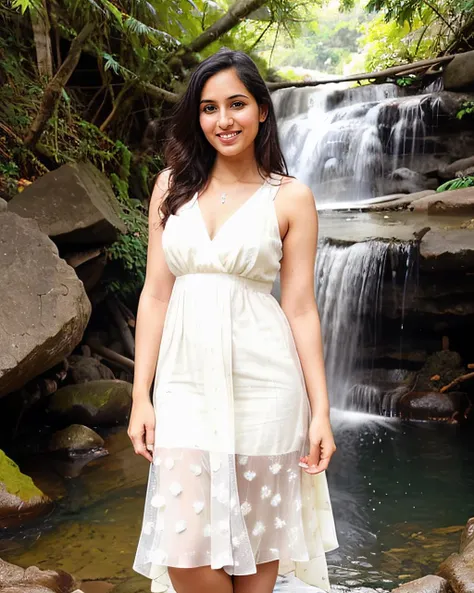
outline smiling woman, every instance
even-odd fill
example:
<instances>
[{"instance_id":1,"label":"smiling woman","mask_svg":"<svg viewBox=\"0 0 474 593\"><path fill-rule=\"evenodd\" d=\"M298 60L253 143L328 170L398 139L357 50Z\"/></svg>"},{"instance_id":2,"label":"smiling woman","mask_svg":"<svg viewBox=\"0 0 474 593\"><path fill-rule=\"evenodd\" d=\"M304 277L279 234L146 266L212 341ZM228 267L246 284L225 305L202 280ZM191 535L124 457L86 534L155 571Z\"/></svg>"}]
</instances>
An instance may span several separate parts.
<instances>
[{"instance_id":1,"label":"smiling woman","mask_svg":"<svg viewBox=\"0 0 474 593\"><path fill-rule=\"evenodd\" d=\"M275 117L269 93L252 60L243 53L224 49L198 66L173 116L166 156L169 168L159 176L150 205L150 230L146 280L139 304L136 337L136 363L129 433L136 452L151 461L142 529L133 569L153 579L152 590L182 593L272 593L278 570L283 573L296 569L296 576L329 592L325 552L338 547L325 473L335 447L330 425L318 312L313 292L317 215L313 196L309 188L288 176L278 142ZM278 271L281 279L281 307L270 293ZM153 407L148 394L154 374Z\"/></svg>"}]
</instances>

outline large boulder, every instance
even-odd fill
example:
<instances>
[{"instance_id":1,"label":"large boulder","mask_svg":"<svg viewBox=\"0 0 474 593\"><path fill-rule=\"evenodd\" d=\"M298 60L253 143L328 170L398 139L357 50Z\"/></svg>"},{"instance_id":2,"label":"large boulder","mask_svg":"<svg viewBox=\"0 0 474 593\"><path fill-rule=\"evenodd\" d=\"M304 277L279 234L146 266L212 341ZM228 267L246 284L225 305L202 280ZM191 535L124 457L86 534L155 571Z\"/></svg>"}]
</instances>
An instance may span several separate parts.
<instances>
[{"instance_id":1,"label":"large boulder","mask_svg":"<svg viewBox=\"0 0 474 593\"><path fill-rule=\"evenodd\" d=\"M125 232L126 228L119 215L120 209L107 178L90 163L74 163L65 165L43 176L26 188L9 202L9 210L23 217L35 219L44 233L53 238L56 243L93 244L113 243L118 238L118 231Z\"/></svg>"},{"instance_id":2,"label":"large boulder","mask_svg":"<svg viewBox=\"0 0 474 593\"><path fill-rule=\"evenodd\" d=\"M474 88L474 51L469 51L455 56L453 60L444 68L443 76L444 88L447 90L459 90L463 89Z\"/></svg>"},{"instance_id":3,"label":"large boulder","mask_svg":"<svg viewBox=\"0 0 474 593\"><path fill-rule=\"evenodd\" d=\"M104 447L104 440L93 430L86 426L78 424L73 424L62 430L55 432L51 437L48 449L52 452L56 451L75 452L79 452L102 448Z\"/></svg>"},{"instance_id":4,"label":"large boulder","mask_svg":"<svg viewBox=\"0 0 474 593\"><path fill-rule=\"evenodd\" d=\"M30 477L22 473L16 463L12 460L0 449L0 528L11 527L21 523L25 517L34 517L46 510L50 507L51 501L34 483Z\"/></svg>"},{"instance_id":5,"label":"large boulder","mask_svg":"<svg viewBox=\"0 0 474 593\"><path fill-rule=\"evenodd\" d=\"M0 214L0 317L0 396L19 389L30 380L57 364L72 351L82 338L91 313L91 306L82 284L71 267L59 257L56 245L40 231L36 222L22 218L10 212Z\"/></svg>"},{"instance_id":6,"label":"large boulder","mask_svg":"<svg viewBox=\"0 0 474 593\"><path fill-rule=\"evenodd\" d=\"M398 405L401 418L410 420L433 421L453 423L462 422L465 418L465 413L469 405L469 401L465 393L457 392L444 393L434 392L419 392L412 391L401 398Z\"/></svg>"},{"instance_id":7,"label":"large boulder","mask_svg":"<svg viewBox=\"0 0 474 593\"><path fill-rule=\"evenodd\" d=\"M105 379L115 379L114 374L110 368L100 362L97 358L91 356L73 355L68 358L69 370L71 377L73 383L78 384L85 383L89 381Z\"/></svg>"},{"instance_id":8,"label":"large boulder","mask_svg":"<svg viewBox=\"0 0 474 593\"><path fill-rule=\"evenodd\" d=\"M48 409L60 422L74 422L84 424L88 426L123 424L128 419L131 405L132 384L119 380L98 380L76 385L70 385L62 388L52 395Z\"/></svg>"},{"instance_id":9,"label":"large boulder","mask_svg":"<svg viewBox=\"0 0 474 593\"><path fill-rule=\"evenodd\" d=\"M472 538L473 524L473 517L468 521L461 539L461 544L459 553L451 554L440 566L437 574L448 581L450 589L453 593L474 593L474 547Z\"/></svg>"},{"instance_id":10,"label":"large boulder","mask_svg":"<svg viewBox=\"0 0 474 593\"><path fill-rule=\"evenodd\" d=\"M79 584L73 576L61 570L42 570L35 566L31 566L25 569L1 559L0 560L0 590L4 593L31 593L35 592L40 593L69 593L77 590Z\"/></svg>"},{"instance_id":11,"label":"large boulder","mask_svg":"<svg viewBox=\"0 0 474 593\"><path fill-rule=\"evenodd\" d=\"M439 169L438 175L444 179L450 180L456 177L461 177L470 174L469 173L474 166L474 156L470 156L470 157L459 159Z\"/></svg>"},{"instance_id":12,"label":"large boulder","mask_svg":"<svg viewBox=\"0 0 474 593\"><path fill-rule=\"evenodd\" d=\"M434 575L428 575L423 577L403 584L393 590L392 593L450 593L448 583L444 578Z\"/></svg>"},{"instance_id":13,"label":"large boulder","mask_svg":"<svg viewBox=\"0 0 474 593\"><path fill-rule=\"evenodd\" d=\"M439 214L444 215L448 214L459 215L474 216L474 186L466 188L436 193L418 199L411 203L409 209L416 212L426 212L431 215Z\"/></svg>"},{"instance_id":14,"label":"large boulder","mask_svg":"<svg viewBox=\"0 0 474 593\"><path fill-rule=\"evenodd\" d=\"M389 193L413 193L436 188L438 184L436 180L431 179L420 173L404 167L394 170L390 175L384 185L385 191Z\"/></svg>"}]
</instances>

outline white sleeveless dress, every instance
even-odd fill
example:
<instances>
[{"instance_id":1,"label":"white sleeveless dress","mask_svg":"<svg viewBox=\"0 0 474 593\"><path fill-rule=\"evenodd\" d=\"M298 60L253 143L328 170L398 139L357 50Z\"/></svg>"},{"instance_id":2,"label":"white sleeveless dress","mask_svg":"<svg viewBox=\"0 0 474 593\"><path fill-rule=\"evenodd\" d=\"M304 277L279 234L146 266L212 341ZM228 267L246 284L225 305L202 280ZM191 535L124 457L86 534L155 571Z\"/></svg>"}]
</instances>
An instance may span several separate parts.
<instances>
[{"instance_id":1,"label":"white sleeveless dress","mask_svg":"<svg viewBox=\"0 0 474 593\"><path fill-rule=\"evenodd\" d=\"M298 579L329 591L325 553L338 546L325 472L310 477L298 465L300 456L309 453L308 432L310 409L303 374L288 320L276 299L270 294L283 254L274 202L281 178L269 178L221 227L211 241L197 199L197 194L168 219L161 239L167 264L176 278L166 315L155 378L153 400L156 418L155 448L149 476L142 527L133 570L152 579L152 592L173 592L166 566L186 568L208 565L232 575L254 575L257 564L280 559L280 574L294 570Z\"/></svg>"}]
</instances>

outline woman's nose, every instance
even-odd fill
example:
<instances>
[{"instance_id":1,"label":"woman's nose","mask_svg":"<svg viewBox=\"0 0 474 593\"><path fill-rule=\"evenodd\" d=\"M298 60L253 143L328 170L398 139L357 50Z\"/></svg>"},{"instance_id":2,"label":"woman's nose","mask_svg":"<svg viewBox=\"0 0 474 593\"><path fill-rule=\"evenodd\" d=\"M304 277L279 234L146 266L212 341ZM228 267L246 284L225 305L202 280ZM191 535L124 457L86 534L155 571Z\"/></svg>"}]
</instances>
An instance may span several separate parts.
<instances>
[{"instance_id":1,"label":"woman's nose","mask_svg":"<svg viewBox=\"0 0 474 593\"><path fill-rule=\"evenodd\" d=\"M232 118L228 116L226 112L222 112L220 117L219 122L220 127L224 129L232 125L234 123L233 122Z\"/></svg>"}]
</instances>

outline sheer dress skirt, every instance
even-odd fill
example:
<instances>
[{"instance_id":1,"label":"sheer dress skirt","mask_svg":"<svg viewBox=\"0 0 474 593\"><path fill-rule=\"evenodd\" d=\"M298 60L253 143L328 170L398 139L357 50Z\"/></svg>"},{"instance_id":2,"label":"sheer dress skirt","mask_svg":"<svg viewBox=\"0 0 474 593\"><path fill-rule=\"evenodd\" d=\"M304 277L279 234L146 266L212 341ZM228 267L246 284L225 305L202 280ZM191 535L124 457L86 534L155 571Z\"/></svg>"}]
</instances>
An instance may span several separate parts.
<instances>
[{"instance_id":1,"label":"sheer dress skirt","mask_svg":"<svg viewBox=\"0 0 474 593\"><path fill-rule=\"evenodd\" d=\"M309 477L298 465L300 456L308 453L309 402L299 361L287 319L266 286L229 275L189 274L177 279L170 302L162 339L167 351L159 357L153 400L156 417L156 443L149 475L142 526L133 569L153 580L152 592L172 591L167 571L168 566L189 568L208 565L232 575L254 575L258 563L280 560L280 574L292 571L305 582L329 590L325 553L338 546L325 473ZM213 294L213 298L199 298L201 294Z\"/></svg>"}]
</instances>

